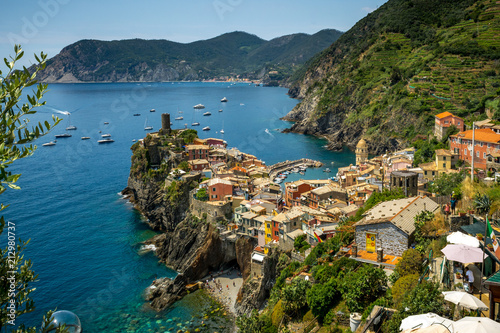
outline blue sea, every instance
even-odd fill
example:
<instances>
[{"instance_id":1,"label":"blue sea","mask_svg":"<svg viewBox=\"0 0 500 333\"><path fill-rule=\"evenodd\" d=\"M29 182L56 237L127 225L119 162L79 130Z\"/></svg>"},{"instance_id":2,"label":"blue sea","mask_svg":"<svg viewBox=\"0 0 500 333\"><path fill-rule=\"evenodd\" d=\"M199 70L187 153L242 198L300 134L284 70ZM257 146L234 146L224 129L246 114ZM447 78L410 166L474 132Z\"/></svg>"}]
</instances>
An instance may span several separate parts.
<instances>
[{"instance_id":1,"label":"blue sea","mask_svg":"<svg viewBox=\"0 0 500 333\"><path fill-rule=\"evenodd\" d=\"M31 239L24 256L33 260L33 267L39 278L32 295L36 305L36 311L18 318L15 322L39 327L45 312L50 309L71 310L79 316L84 332L157 332L199 329L206 332L223 331L230 325L216 305L200 292L191 294L164 313L156 313L150 310L143 300L143 291L158 276L174 277L176 273L160 264L151 252L147 253L141 250L141 242L153 236L140 215L119 193L127 184L133 140L142 139L147 132L143 129L146 122L156 130L161 127L161 113L170 113L174 128L190 127L192 122L201 122L196 128L202 138L212 137L223 138L229 146L257 156L269 165L282 161L305 157L321 161L332 170L331 174L324 173L322 169L309 169L304 176L293 174L288 180L303 178L316 179L334 175L337 168L354 163L354 155L351 151L332 152L325 149L326 140L296 134L279 132L292 124L279 120L299 102L288 97L284 88L259 87L241 83L170 83L51 84L44 99L48 102L30 120L34 122L48 120L54 115L62 118L61 123L49 134L36 142L38 148L33 156L15 162L10 171L23 174L18 182L21 190L7 190L1 197L1 202L10 205L3 213L6 220L16 224L16 236L24 240ZM77 127L70 138L59 138L55 146L43 147L43 143L54 140L54 134L64 133L69 123ZM96 142L104 134L110 134L115 143L100 145ZM0 237L0 244L4 247L7 237L5 231ZM193 106L200 103L207 107L202 110L194 110ZM200 131L204 126L209 126L211 131ZM227 97L228 103L219 102L222 97ZM81 140L81 136L89 136L90 140ZM212 116L202 116L207 110ZM184 120L173 120L181 115Z\"/></svg>"}]
</instances>

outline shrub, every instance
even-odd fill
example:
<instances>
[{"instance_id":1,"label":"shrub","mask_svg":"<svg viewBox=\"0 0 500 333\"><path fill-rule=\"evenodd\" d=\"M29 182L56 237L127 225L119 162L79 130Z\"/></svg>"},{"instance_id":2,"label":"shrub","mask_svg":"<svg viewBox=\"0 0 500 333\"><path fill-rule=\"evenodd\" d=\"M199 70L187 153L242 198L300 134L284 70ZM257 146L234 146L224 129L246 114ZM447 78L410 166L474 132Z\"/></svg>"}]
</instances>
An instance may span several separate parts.
<instances>
[{"instance_id":1,"label":"shrub","mask_svg":"<svg viewBox=\"0 0 500 333\"><path fill-rule=\"evenodd\" d=\"M396 270L401 278L407 275L416 274L420 274L422 265L422 256L419 251L413 249L409 249L404 252L402 257L396 265Z\"/></svg>"},{"instance_id":2,"label":"shrub","mask_svg":"<svg viewBox=\"0 0 500 333\"><path fill-rule=\"evenodd\" d=\"M419 275L415 274L410 274L405 276L398 279L394 285L392 289L392 297L394 305L397 307L402 303L407 293L413 289L418 283Z\"/></svg>"},{"instance_id":3,"label":"shrub","mask_svg":"<svg viewBox=\"0 0 500 333\"><path fill-rule=\"evenodd\" d=\"M284 311L282 305L283 304L282 300L279 300L276 304L273 309L272 316L272 325L278 327L280 324L284 315Z\"/></svg>"}]
</instances>

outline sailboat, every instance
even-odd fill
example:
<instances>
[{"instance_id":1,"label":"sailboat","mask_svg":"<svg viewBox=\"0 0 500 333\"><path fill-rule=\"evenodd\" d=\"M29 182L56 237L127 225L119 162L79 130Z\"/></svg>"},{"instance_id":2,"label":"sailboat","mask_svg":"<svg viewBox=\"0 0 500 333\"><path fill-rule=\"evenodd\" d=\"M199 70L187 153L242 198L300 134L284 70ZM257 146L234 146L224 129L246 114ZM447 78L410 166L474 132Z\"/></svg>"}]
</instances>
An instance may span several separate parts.
<instances>
[{"instance_id":1,"label":"sailboat","mask_svg":"<svg viewBox=\"0 0 500 333\"><path fill-rule=\"evenodd\" d=\"M148 125L148 118L146 117L145 125L144 126L144 130L152 130L153 128L152 126Z\"/></svg>"},{"instance_id":2,"label":"sailboat","mask_svg":"<svg viewBox=\"0 0 500 333\"><path fill-rule=\"evenodd\" d=\"M224 120L222 123L222 129L220 131L221 134L224 134L225 133L223 127L224 129Z\"/></svg>"},{"instance_id":3,"label":"sailboat","mask_svg":"<svg viewBox=\"0 0 500 333\"><path fill-rule=\"evenodd\" d=\"M68 113L68 127L67 125L66 130L75 130L78 128L75 126L71 125L70 118L70 113Z\"/></svg>"}]
</instances>

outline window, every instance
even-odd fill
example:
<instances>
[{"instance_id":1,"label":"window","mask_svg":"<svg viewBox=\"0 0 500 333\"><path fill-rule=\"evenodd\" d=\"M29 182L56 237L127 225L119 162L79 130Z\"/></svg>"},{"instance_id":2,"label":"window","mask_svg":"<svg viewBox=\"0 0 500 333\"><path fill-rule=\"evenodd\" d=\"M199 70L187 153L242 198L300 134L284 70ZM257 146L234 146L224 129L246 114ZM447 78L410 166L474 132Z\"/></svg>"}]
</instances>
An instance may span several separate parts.
<instances>
[{"instance_id":1,"label":"window","mask_svg":"<svg viewBox=\"0 0 500 333\"><path fill-rule=\"evenodd\" d=\"M483 158L486 158L486 153L484 151L483 155Z\"/></svg>"},{"instance_id":2,"label":"window","mask_svg":"<svg viewBox=\"0 0 500 333\"><path fill-rule=\"evenodd\" d=\"M276 236L280 236L279 235L278 231L275 231L274 235Z\"/></svg>"},{"instance_id":3,"label":"window","mask_svg":"<svg viewBox=\"0 0 500 333\"><path fill-rule=\"evenodd\" d=\"M211 197L214 199L218 198L217 197L217 195L212 195Z\"/></svg>"},{"instance_id":4,"label":"window","mask_svg":"<svg viewBox=\"0 0 500 333\"><path fill-rule=\"evenodd\" d=\"M483 147L483 142L480 142L480 146Z\"/></svg>"},{"instance_id":5,"label":"window","mask_svg":"<svg viewBox=\"0 0 500 333\"><path fill-rule=\"evenodd\" d=\"M271 227L269 223L267 225L268 230L269 229L271 228Z\"/></svg>"},{"instance_id":6,"label":"window","mask_svg":"<svg viewBox=\"0 0 500 333\"><path fill-rule=\"evenodd\" d=\"M489 148L491 148L491 143L488 143L487 146Z\"/></svg>"},{"instance_id":7,"label":"window","mask_svg":"<svg viewBox=\"0 0 500 333\"><path fill-rule=\"evenodd\" d=\"M459 149L458 148L454 148L454 152L455 154L459 154Z\"/></svg>"},{"instance_id":8,"label":"window","mask_svg":"<svg viewBox=\"0 0 500 333\"><path fill-rule=\"evenodd\" d=\"M459 127L461 125L460 121L458 121L457 124Z\"/></svg>"},{"instance_id":9,"label":"window","mask_svg":"<svg viewBox=\"0 0 500 333\"><path fill-rule=\"evenodd\" d=\"M446 168L446 163L443 163L443 168Z\"/></svg>"},{"instance_id":10,"label":"window","mask_svg":"<svg viewBox=\"0 0 500 333\"><path fill-rule=\"evenodd\" d=\"M467 149L465 147L464 152L464 154L467 155Z\"/></svg>"},{"instance_id":11,"label":"window","mask_svg":"<svg viewBox=\"0 0 500 333\"><path fill-rule=\"evenodd\" d=\"M476 153L476 157L480 158L478 157L480 157L480 153L478 150Z\"/></svg>"},{"instance_id":12,"label":"window","mask_svg":"<svg viewBox=\"0 0 500 333\"><path fill-rule=\"evenodd\" d=\"M216 190L215 186L214 188L213 186L212 191L215 192Z\"/></svg>"},{"instance_id":13,"label":"window","mask_svg":"<svg viewBox=\"0 0 500 333\"><path fill-rule=\"evenodd\" d=\"M443 160L446 161L446 156L443 156Z\"/></svg>"},{"instance_id":14,"label":"window","mask_svg":"<svg viewBox=\"0 0 500 333\"><path fill-rule=\"evenodd\" d=\"M432 176L436 175L435 174L435 171L432 171Z\"/></svg>"},{"instance_id":15,"label":"window","mask_svg":"<svg viewBox=\"0 0 500 333\"><path fill-rule=\"evenodd\" d=\"M427 177L427 171L424 171L424 173Z\"/></svg>"}]
</instances>

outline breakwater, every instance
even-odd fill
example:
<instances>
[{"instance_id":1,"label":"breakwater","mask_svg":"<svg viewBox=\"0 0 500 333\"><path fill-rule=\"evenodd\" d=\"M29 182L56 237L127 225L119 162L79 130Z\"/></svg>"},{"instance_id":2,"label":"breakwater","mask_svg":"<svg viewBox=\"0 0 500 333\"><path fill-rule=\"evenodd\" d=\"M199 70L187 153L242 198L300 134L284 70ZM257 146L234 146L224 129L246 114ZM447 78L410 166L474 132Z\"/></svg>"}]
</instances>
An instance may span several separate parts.
<instances>
[{"instance_id":1,"label":"breakwater","mask_svg":"<svg viewBox=\"0 0 500 333\"><path fill-rule=\"evenodd\" d=\"M272 180L277 175L282 172L288 171L294 168L301 167L299 166L312 167L317 168L322 166L324 164L319 161L311 160L313 159L302 158L302 159L291 161L286 161L277 163L269 167L269 175Z\"/></svg>"}]
</instances>

